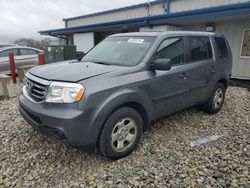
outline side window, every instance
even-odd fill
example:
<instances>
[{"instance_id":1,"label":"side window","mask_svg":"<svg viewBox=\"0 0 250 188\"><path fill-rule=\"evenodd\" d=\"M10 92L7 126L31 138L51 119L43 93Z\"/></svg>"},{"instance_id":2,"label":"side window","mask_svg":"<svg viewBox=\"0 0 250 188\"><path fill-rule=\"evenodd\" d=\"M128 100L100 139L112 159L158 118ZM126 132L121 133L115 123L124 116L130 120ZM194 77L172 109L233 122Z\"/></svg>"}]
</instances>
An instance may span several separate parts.
<instances>
[{"instance_id":1,"label":"side window","mask_svg":"<svg viewBox=\"0 0 250 188\"><path fill-rule=\"evenodd\" d=\"M215 37L215 40L217 48L219 55L220 58L224 58L228 57L228 49L225 39L220 37Z\"/></svg>"},{"instance_id":2,"label":"side window","mask_svg":"<svg viewBox=\"0 0 250 188\"><path fill-rule=\"evenodd\" d=\"M14 56L20 55L18 54L18 50L16 49L10 49L8 50L7 50L0 52L0 57L8 57L8 54L12 52L13 54L14 52Z\"/></svg>"},{"instance_id":3,"label":"side window","mask_svg":"<svg viewBox=\"0 0 250 188\"><path fill-rule=\"evenodd\" d=\"M28 52L30 55L37 54L38 54L38 52L34 50L30 49L29 48Z\"/></svg>"},{"instance_id":4,"label":"side window","mask_svg":"<svg viewBox=\"0 0 250 188\"><path fill-rule=\"evenodd\" d=\"M176 65L183 64L184 62L185 49L184 48L184 42L182 37L176 37L174 38L169 38L164 40L159 47L156 52L155 58L158 59L170 59L171 61L171 65Z\"/></svg>"},{"instance_id":5,"label":"side window","mask_svg":"<svg viewBox=\"0 0 250 188\"><path fill-rule=\"evenodd\" d=\"M20 49L21 55L29 55L29 49Z\"/></svg>"},{"instance_id":6,"label":"side window","mask_svg":"<svg viewBox=\"0 0 250 188\"><path fill-rule=\"evenodd\" d=\"M211 59L213 55L212 54L212 50L210 41L208 37L188 37L189 48L188 49L189 63L190 61L192 62L204 60Z\"/></svg>"},{"instance_id":7,"label":"side window","mask_svg":"<svg viewBox=\"0 0 250 188\"><path fill-rule=\"evenodd\" d=\"M38 54L38 52L34 50L30 49L20 49L21 53L21 55L29 55Z\"/></svg>"},{"instance_id":8,"label":"side window","mask_svg":"<svg viewBox=\"0 0 250 188\"><path fill-rule=\"evenodd\" d=\"M5 50L5 51L0 52L0 57L7 57L9 53L9 50Z\"/></svg>"}]
</instances>

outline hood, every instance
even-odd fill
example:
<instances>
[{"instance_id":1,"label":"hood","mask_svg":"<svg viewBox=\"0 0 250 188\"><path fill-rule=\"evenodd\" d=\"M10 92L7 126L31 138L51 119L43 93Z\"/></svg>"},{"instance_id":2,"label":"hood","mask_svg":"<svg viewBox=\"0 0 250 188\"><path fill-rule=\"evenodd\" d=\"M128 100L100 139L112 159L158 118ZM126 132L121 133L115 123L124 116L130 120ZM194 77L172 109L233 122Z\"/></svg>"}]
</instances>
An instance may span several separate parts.
<instances>
[{"instance_id":1,"label":"hood","mask_svg":"<svg viewBox=\"0 0 250 188\"><path fill-rule=\"evenodd\" d=\"M121 66L105 65L95 63L87 62L62 62L58 63L55 63L42 66L39 66L31 69L29 72L35 76L48 80L61 81L76 82L93 77L104 74L109 73L122 68Z\"/></svg>"}]
</instances>

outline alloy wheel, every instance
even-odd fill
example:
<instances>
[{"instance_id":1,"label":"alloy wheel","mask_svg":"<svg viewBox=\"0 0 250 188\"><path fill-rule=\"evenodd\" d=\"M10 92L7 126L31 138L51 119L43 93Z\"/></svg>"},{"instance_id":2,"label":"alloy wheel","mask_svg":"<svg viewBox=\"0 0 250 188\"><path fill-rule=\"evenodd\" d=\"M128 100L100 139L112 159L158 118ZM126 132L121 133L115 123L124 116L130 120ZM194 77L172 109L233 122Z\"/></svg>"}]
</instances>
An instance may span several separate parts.
<instances>
[{"instance_id":1,"label":"alloy wheel","mask_svg":"<svg viewBox=\"0 0 250 188\"><path fill-rule=\"evenodd\" d=\"M123 118L115 125L111 134L111 145L114 150L118 152L122 152L125 151L132 146L136 138L137 134L137 126L134 120L130 118Z\"/></svg>"},{"instance_id":2,"label":"alloy wheel","mask_svg":"<svg viewBox=\"0 0 250 188\"><path fill-rule=\"evenodd\" d=\"M222 105L224 96L223 90L220 88L218 88L215 93L213 100L213 102L215 109L221 108L219 107Z\"/></svg>"}]
</instances>

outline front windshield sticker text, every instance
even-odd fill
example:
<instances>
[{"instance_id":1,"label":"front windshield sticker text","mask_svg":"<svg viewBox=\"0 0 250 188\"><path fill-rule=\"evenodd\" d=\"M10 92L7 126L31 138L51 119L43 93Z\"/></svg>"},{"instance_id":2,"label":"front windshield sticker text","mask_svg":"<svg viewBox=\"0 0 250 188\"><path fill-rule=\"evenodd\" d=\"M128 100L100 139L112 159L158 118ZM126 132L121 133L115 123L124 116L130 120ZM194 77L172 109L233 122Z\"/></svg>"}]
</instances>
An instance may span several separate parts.
<instances>
[{"instance_id":1,"label":"front windshield sticker text","mask_svg":"<svg viewBox=\"0 0 250 188\"><path fill-rule=\"evenodd\" d=\"M140 44L144 42L144 39L138 39L132 38L127 41L130 43L136 43Z\"/></svg>"}]
</instances>

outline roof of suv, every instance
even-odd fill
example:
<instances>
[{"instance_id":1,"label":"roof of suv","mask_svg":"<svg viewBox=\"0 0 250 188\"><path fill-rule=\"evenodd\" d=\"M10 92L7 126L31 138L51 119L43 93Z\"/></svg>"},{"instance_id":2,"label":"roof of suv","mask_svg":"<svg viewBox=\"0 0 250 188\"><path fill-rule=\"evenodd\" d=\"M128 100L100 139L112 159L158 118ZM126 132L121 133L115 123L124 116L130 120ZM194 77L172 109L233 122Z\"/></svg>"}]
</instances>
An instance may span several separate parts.
<instances>
[{"instance_id":1,"label":"roof of suv","mask_svg":"<svg viewBox=\"0 0 250 188\"><path fill-rule=\"evenodd\" d=\"M182 35L201 35L206 36L211 35L215 35L215 33L211 32L205 32L189 31L167 31L157 32L151 31L153 32L139 32L123 33L111 35L111 37L122 36L127 36L132 37L139 36L144 37L142 36L149 37L156 37L162 35L160 36L175 35L173 34Z\"/></svg>"}]
</instances>

